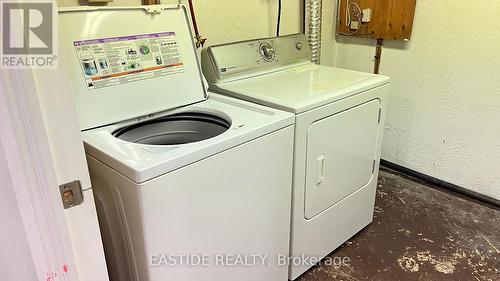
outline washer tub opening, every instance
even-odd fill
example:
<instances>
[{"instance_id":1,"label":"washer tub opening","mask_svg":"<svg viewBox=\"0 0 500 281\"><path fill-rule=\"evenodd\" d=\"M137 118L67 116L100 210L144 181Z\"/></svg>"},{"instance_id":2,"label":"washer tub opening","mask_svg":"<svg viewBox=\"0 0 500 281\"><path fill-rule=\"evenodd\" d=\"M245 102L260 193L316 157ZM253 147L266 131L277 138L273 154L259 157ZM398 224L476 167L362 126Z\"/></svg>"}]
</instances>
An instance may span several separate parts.
<instances>
[{"instance_id":1,"label":"washer tub opening","mask_svg":"<svg viewBox=\"0 0 500 281\"><path fill-rule=\"evenodd\" d=\"M220 135L229 129L231 124L228 120L212 114L193 112L180 113L142 122L116 130L113 134L116 138L129 142L148 145L174 145L185 144L205 140Z\"/></svg>"}]
</instances>

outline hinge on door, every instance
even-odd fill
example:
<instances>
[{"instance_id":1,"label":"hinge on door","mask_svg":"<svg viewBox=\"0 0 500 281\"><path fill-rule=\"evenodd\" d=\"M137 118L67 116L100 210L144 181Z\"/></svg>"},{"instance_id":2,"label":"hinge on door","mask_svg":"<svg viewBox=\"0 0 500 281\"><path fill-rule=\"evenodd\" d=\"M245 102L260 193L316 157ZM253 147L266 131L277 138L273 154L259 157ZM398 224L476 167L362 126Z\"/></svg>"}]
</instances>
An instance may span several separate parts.
<instances>
[{"instance_id":1,"label":"hinge on door","mask_svg":"<svg viewBox=\"0 0 500 281\"><path fill-rule=\"evenodd\" d=\"M66 209L82 204L83 200L83 192L80 181L77 180L72 182L66 183L59 186L64 209Z\"/></svg>"},{"instance_id":2,"label":"hinge on door","mask_svg":"<svg viewBox=\"0 0 500 281\"><path fill-rule=\"evenodd\" d=\"M382 108L379 108L378 117L378 123L380 123L381 119L381 112Z\"/></svg>"}]
</instances>

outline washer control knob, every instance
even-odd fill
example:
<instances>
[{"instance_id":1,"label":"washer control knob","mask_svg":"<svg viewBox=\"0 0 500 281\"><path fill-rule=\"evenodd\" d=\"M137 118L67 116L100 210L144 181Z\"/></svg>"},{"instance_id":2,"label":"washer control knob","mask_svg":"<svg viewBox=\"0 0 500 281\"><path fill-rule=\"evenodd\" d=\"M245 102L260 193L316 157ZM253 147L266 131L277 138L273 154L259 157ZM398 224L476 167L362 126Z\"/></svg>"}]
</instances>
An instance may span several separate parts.
<instances>
[{"instance_id":1,"label":"washer control knob","mask_svg":"<svg viewBox=\"0 0 500 281\"><path fill-rule=\"evenodd\" d=\"M270 60L274 59L275 55L275 51L273 47L269 44L268 43L264 43L260 45L260 52L264 59L269 60Z\"/></svg>"},{"instance_id":2,"label":"washer control knob","mask_svg":"<svg viewBox=\"0 0 500 281\"><path fill-rule=\"evenodd\" d=\"M303 44L301 42L297 42L295 45L295 46L297 50L301 50L303 48Z\"/></svg>"}]
</instances>

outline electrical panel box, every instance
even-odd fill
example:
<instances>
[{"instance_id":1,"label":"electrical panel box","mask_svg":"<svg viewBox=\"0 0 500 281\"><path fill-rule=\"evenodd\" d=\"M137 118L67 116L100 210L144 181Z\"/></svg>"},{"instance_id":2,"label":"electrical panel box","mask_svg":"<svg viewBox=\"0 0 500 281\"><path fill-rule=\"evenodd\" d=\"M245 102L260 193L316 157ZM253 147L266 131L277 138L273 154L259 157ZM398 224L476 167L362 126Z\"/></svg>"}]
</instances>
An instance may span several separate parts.
<instances>
[{"instance_id":1,"label":"electrical panel box","mask_svg":"<svg viewBox=\"0 0 500 281\"><path fill-rule=\"evenodd\" d=\"M411 36L414 16L416 4L416 0L338 0L337 34L340 35L364 37L377 39L400 40L409 40Z\"/></svg>"}]
</instances>

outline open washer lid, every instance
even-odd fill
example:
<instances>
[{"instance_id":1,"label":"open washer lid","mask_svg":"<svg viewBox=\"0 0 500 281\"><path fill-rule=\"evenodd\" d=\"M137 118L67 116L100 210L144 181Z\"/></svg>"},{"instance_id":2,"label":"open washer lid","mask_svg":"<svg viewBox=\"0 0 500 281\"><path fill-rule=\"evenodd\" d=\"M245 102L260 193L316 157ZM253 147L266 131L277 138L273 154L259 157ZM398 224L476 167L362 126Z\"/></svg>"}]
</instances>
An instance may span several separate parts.
<instances>
[{"instance_id":1,"label":"open washer lid","mask_svg":"<svg viewBox=\"0 0 500 281\"><path fill-rule=\"evenodd\" d=\"M190 20L185 5L156 5L154 6L124 7L86 7L64 8L59 10L60 35L76 100L81 129L85 130L198 102L206 99L206 93L190 26Z\"/></svg>"}]
</instances>

